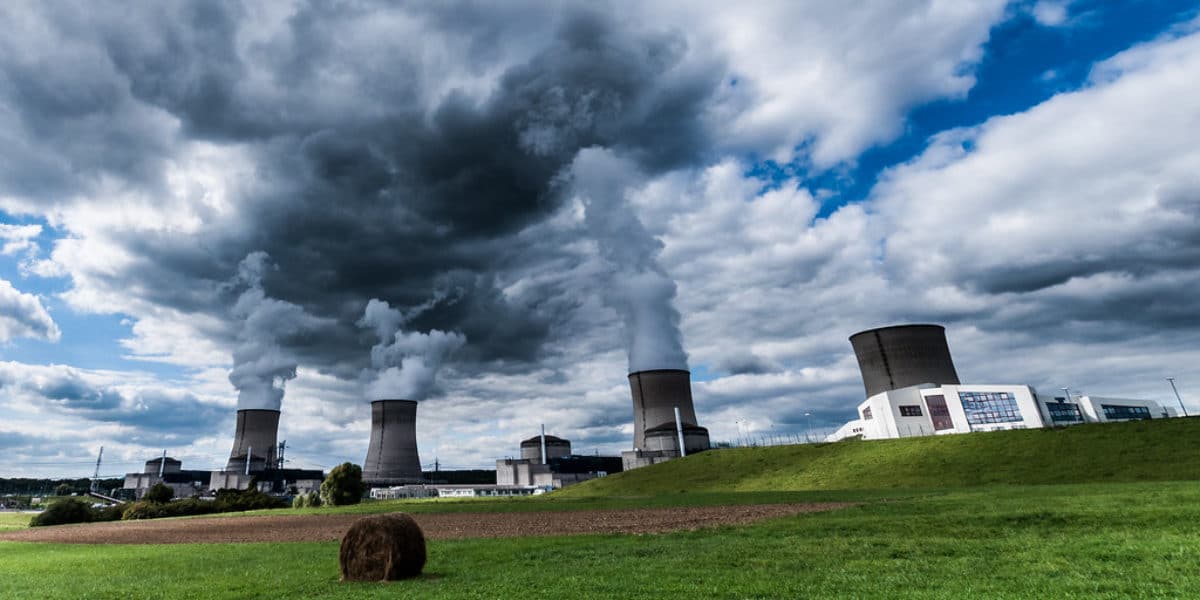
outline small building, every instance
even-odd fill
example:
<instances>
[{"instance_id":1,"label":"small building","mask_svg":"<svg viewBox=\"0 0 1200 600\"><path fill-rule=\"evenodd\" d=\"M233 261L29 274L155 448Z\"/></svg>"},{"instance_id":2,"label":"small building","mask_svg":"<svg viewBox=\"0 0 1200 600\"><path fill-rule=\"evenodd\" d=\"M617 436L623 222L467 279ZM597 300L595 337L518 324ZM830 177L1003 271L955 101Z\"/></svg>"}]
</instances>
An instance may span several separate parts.
<instances>
[{"instance_id":1,"label":"small building","mask_svg":"<svg viewBox=\"0 0 1200 600\"><path fill-rule=\"evenodd\" d=\"M382 488L371 488L370 497L376 500L438 498L496 497L523 496L539 494L545 492L546 488L538 486L475 484L409 484Z\"/></svg>"},{"instance_id":2,"label":"small building","mask_svg":"<svg viewBox=\"0 0 1200 600\"><path fill-rule=\"evenodd\" d=\"M1095 423L1171 417L1176 416L1175 410L1150 400L1085 396L1067 397L1042 395L1029 385L936 384L920 384L878 393L868 398L858 406L858 418L847 423L825 440L836 441L847 438L880 439L986 431L1064 426L1083 423Z\"/></svg>"}]
</instances>

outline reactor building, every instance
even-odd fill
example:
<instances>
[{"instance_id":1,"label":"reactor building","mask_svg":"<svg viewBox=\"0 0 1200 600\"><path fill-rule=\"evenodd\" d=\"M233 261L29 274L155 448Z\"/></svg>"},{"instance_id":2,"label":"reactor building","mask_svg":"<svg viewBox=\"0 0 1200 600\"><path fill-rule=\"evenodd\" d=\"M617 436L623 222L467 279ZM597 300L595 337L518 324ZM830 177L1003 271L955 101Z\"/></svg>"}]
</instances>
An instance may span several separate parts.
<instances>
[{"instance_id":1,"label":"reactor building","mask_svg":"<svg viewBox=\"0 0 1200 600\"><path fill-rule=\"evenodd\" d=\"M381 487L424 482L416 441L416 423L417 401L394 399L382 399L371 402L372 414L372 425L369 446L363 467L363 481L369 485Z\"/></svg>"},{"instance_id":2,"label":"reactor building","mask_svg":"<svg viewBox=\"0 0 1200 600\"><path fill-rule=\"evenodd\" d=\"M634 449L622 453L623 468L627 470L661 462L689 454L709 449L710 441L707 429L698 425L692 398L689 371L680 369L657 369L633 372L628 375L634 410Z\"/></svg>"},{"instance_id":3,"label":"reactor building","mask_svg":"<svg viewBox=\"0 0 1200 600\"><path fill-rule=\"evenodd\" d=\"M545 489L556 489L598 477L622 471L622 458L613 456L574 455L569 439L543 434L520 441L520 458L496 460L496 485L500 487L535 487Z\"/></svg>"}]
</instances>

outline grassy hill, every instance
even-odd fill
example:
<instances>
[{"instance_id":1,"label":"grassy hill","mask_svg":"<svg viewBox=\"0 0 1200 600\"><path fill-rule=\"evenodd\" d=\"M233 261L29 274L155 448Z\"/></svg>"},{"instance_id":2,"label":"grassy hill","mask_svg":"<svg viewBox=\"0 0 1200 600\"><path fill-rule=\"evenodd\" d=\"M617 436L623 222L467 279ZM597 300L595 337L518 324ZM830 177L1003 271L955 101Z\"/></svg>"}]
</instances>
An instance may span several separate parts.
<instances>
[{"instance_id":1,"label":"grassy hill","mask_svg":"<svg viewBox=\"0 0 1200 600\"><path fill-rule=\"evenodd\" d=\"M1083 425L1062 429L1037 429L871 441L850 440L837 443L713 450L682 459L610 476L554 492L554 496L569 498L668 494L683 492L785 491L963 487L994 484L1032 484L1200 480L1200 417L1120 423Z\"/></svg>"}]
</instances>

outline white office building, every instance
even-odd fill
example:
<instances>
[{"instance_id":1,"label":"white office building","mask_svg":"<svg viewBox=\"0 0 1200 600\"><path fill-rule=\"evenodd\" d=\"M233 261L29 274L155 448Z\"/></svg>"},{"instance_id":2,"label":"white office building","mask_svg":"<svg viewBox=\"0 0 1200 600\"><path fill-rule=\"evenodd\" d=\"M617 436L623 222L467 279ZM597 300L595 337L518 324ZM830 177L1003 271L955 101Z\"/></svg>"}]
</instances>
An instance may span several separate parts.
<instances>
[{"instance_id":1,"label":"white office building","mask_svg":"<svg viewBox=\"0 0 1200 600\"><path fill-rule=\"evenodd\" d=\"M1150 400L1088 396L1071 397L1042 395L1029 385L949 385L921 384L878 393L868 398L858 406L858 418L847 423L828 437L826 441L836 441L847 438L884 439L928 435L1063 426L1077 424L1177 417L1175 410Z\"/></svg>"}]
</instances>

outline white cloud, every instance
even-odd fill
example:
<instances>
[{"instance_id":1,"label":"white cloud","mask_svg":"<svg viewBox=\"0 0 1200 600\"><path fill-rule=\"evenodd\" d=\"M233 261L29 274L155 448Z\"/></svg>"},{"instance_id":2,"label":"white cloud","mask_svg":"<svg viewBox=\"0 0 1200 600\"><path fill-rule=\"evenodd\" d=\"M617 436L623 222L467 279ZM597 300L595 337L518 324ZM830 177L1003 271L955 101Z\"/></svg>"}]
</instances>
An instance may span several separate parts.
<instances>
[{"instance_id":1,"label":"white cloud","mask_svg":"<svg viewBox=\"0 0 1200 600\"><path fill-rule=\"evenodd\" d=\"M855 158L863 149L895 138L902 130L905 114L911 107L937 99L963 97L974 84L973 67L981 60L990 29L1005 17L1005 1L947 2L910 1L852 6L835 0L781 1L747 3L715 2L661 2L642 5L660 23L679 23L690 33L695 52L713 52L729 63L728 85L712 117L731 145L786 161L796 154L794 146L806 144L799 156L822 168Z\"/></svg>"},{"instance_id":2,"label":"white cloud","mask_svg":"<svg viewBox=\"0 0 1200 600\"><path fill-rule=\"evenodd\" d=\"M1032 7L1031 12L1036 22L1040 25L1050 27L1054 27L1062 25L1067 21L1069 10L1070 0L1040 0Z\"/></svg>"},{"instance_id":3,"label":"white cloud","mask_svg":"<svg viewBox=\"0 0 1200 600\"><path fill-rule=\"evenodd\" d=\"M7 341L17 337L26 337L58 341L61 335L60 330L38 297L16 289L6 280L0 279L0 341Z\"/></svg>"}]
</instances>

